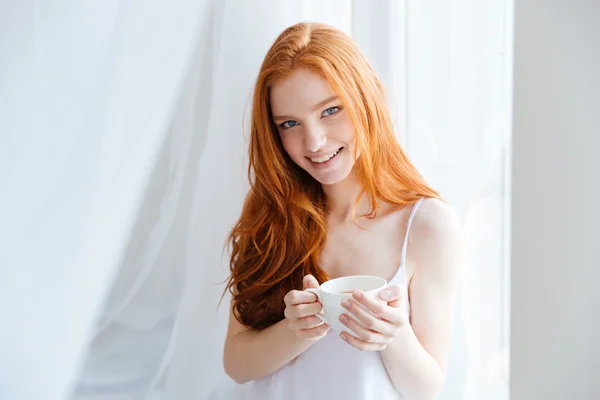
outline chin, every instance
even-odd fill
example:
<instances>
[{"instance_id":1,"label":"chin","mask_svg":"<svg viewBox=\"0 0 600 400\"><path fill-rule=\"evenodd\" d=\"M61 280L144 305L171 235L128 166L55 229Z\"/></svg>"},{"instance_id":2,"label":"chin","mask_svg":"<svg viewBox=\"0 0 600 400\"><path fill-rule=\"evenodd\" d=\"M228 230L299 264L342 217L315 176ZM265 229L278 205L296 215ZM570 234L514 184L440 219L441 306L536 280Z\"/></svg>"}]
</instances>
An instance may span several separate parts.
<instances>
[{"instance_id":1,"label":"chin","mask_svg":"<svg viewBox=\"0 0 600 400\"><path fill-rule=\"evenodd\" d=\"M345 180L350 174L352 167L345 169L341 171L333 171L327 174L311 173L311 176L322 185L333 185L341 182Z\"/></svg>"}]
</instances>

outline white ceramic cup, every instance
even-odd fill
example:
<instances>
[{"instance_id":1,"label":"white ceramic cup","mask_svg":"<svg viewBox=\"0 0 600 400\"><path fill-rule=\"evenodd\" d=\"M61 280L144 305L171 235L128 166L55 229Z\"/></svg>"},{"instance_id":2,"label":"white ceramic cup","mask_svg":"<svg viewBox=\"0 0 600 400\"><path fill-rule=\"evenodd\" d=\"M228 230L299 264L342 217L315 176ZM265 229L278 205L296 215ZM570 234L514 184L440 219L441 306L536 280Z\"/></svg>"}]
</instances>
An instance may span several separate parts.
<instances>
[{"instance_id":1,"label":"white ceramic cup","mask_svg":"<svg viewBox=\"0 0 600 400\"><path fill-rule=\"evenodd\" d=\"M318 288L309 288L304 290L316 295L323 306L323 313L315 315L329 325L333 331L339 334L343 331L352 334L351 330L341 323L339 319L342 314L346 313L352 317L352 314L342 306L342 301L347 298L352 298L354 290L361 290L367 296L383 302L386 302L379 297L379 293L387 286L387 281L381 277L366 275L350 276L332 279L324 283Z\"/></svg>"}]
</instances>

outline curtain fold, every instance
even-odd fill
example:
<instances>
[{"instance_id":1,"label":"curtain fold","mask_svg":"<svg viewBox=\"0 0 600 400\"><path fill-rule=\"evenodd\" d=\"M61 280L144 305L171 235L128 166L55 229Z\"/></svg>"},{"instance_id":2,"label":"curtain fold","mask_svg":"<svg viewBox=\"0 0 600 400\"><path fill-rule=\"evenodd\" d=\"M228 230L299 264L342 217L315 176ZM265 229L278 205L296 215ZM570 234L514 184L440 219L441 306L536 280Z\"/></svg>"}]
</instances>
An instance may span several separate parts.
<instances>
[{"instance_id":1,"label":"curtain fold","mask_svg":"<svg viewBox=\"0 0 600 400\"><path fill-rule=\"evenodd\" d=\"M3 199L1 236L5 245L0 254L0 275L2 318L7 322L2 331L2 357L0 397L15 399L65 399L73 386L93 333L93 328L130 237L134 219L164 139L164 130L178 94L182 74L188 62L200 17L207 2L182 0L168 2L107 1L103 2L23 2L4 9L1 27L9 26L11 42L3 40L0 82L2 87L2 143L8 143L11 167L2 177Z\"/></svg>"}]
</instances>

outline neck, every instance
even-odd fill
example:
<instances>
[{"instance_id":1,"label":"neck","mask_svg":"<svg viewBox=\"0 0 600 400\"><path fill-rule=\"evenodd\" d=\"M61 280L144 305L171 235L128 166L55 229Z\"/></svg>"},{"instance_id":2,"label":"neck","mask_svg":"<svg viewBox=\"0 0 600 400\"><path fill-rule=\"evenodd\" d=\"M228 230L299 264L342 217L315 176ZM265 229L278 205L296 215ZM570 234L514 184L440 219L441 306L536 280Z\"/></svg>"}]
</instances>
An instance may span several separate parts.
<instances>
[{"instance_id":1,"label":"neck","mask_svg":"<svg viewBox=\"0 0 600 400\"><path fill-rule=\"evenodd\" d=\"M341 222L345 222L352 221L352 211L358 195L362 189L362 187L354 170L343 181L330 185L322 185L325 196L327 207L327 212L328 218ZM358 216L369 212L369 203L367 194L363 196L357 205L355 215Z\"/></svg>"}]
</instances>

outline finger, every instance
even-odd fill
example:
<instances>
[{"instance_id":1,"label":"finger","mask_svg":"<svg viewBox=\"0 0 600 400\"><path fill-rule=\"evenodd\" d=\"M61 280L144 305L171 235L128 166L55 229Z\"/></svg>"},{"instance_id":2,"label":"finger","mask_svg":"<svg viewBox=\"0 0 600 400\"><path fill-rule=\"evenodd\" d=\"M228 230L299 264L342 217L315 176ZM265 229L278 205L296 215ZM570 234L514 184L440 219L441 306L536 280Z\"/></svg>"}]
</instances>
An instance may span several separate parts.
<instances>
[{"instance_id":1,"label":"finger","mask_svg":"<svg viewBox=\"0 0 600 400\"><path fill-rule=\"evenodd\" d=\"M393 308L406 310L407 309L408 295L406 295L402 297L393 301L388 302L388 305Z\"/></svg>"},{"instance_id":2,"label":"finger","mask_svg":"<svg viewBox=\"0 0 600 400\"><path fill-rule=\"evenodd\" d=\"M329 325L324 323L316 327L308 329L303 329L296 332L297 337L306 340L317 340L324 337L329 331L331 329Z\"/></svg>"},{"instance_id":3,"label":"finger","mask_svg":"<svg viewBox=\"0 0 600 400\"><path fill-rule=\"evenodd\" d=\"M290 307L290 318L300 318L314 315L322 311L322 305L318 302L308 304L302 304Z\"/></svg>"},{"instance_id":4,"label":"finger","mask_svg":"<svg viewBox=\"0 0 600 400\"><path fill-rule=\"evenodd\" d=\"M340 335L341 338L354 347L362 351L380 351L385 349L387 345L384 343L376 343L366 342L349 334L343 331Z\"/></svg>"},{"instance_id":5,"label":"finger","mask_svg":"<svg viewBox=\"0 0 600 400\"><path fill-rule=\"evenodd\" d=\"M306 275L303 279L303 290L309 288L317 288L319 287L319 283L318 282L314 276L309 274L310 275Z\"/></svg>"},{"instance_id":6,"label":"finger","mask_svg":"<svg viewBox=\"0 0 600 400\"><path fill-rule=\"evenodd\" d=\"M285 304L291 306L301 304L306 304L315 303L318 299L316 295L312 293L303 291L293 290L288 292L284 298Z\"/></svg>"},{"instance_id":7,"label":"finger","mask_svg":"<svg viewBox=\"0 0 600 400\"><path fill-rule=\"evenodd\" d=\"M396 328L393 323L386 319L381 319L378 315L374 315L366 310L353 300L348 299L342 302L342 306L352 314L363 326L369 330L381 333L387 336L396 336L395 334Z\"/></svg>"},{"instance_id":8,"label":"finger","mask_svg":"<svg viewBox=\"0 0 600 400\"><path fill-rule=\"evenodd\" d=\"M322 323L321 319L313 315L307 317L290 320L289 327L294 330L308 329L316 327Z\"/></svg>"},{"instance_id":9,"label":"finger","mask_svg":"<svg viewBox=\"0 0 600 400\"><path fill-rule=\"evenodd\" d=\"M407 291L406 287L397 284L395 285L391 285L384 289L379 293L379 297L385 301L389 303L387 304L393 303L398 304L405 301L407 298Z\"/></svg>"},{"instance_id":10,"label":"finger","mask_svg":"<svg viewBox=\"0 0 600 400\"><path fill-rule=\"evenodd\" d=\"M366 342L371 343L385 343L385 337L381 333L374 330L368 329L361 325L348 315L342 314L340 317L340 322L349 328L353 332L355 333L357 337Z\"/></svg>"},{"instance_id":11,"label":"finger","mask_svg":"<svg viewBox=\"0 0 600 400\"><path fill-rule=\"evenodd\" d=\"M322 312L322 307L321 303L317 302L307 304L291 305L286 306L284 313L285 318L290 319L296 319L313 315Z\"/></svg>"},{"instance_id":12,"label":"finger","mask_svg":"<svg viewBox=\"0 0 600 400\"><path fill-rule=\"evenodd\" d=\"M368 309L383 319L390 322L394 324L399 324L403 323L403 321L400 314L394 310L398 309L390 307L387 303L383 301L378 298L372 298L364 294L364 292L358 290L353 293L353 299L357 302L363 305Z\"/></svg>"}]
</instances>

